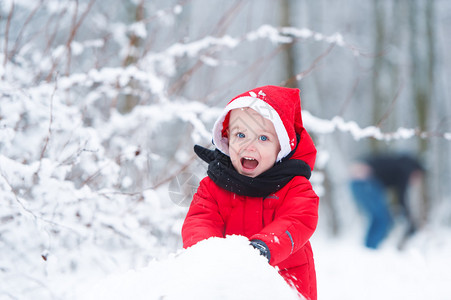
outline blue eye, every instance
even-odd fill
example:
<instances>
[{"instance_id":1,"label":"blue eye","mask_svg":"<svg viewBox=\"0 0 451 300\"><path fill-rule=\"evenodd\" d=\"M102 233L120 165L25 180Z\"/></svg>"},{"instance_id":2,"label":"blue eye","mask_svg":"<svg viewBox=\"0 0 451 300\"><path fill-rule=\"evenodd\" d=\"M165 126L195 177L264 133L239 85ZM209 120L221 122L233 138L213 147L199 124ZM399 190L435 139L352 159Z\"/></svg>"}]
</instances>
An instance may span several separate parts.
<instances>
[{"instance_id":1,"label":"blue eye","mask_svg":"<svg viewBox=\"0 0 451 300\"><path fill-rule=\"evenodd\" d=\"M259 140L263 141L267 141L268 139L268 137L264 135L263 135L259 137Z\"/></svg>"},{"instance_id":2,"label":"blue eye","mask_svg":"<svg viewBox=\"0 0 451 300\"><path fill-rule=\"evenodd\" d=\"M240 132L241 133L237 133L236 136L239 138L245 138L245 134Z\"/></svg>"}]
</instances>

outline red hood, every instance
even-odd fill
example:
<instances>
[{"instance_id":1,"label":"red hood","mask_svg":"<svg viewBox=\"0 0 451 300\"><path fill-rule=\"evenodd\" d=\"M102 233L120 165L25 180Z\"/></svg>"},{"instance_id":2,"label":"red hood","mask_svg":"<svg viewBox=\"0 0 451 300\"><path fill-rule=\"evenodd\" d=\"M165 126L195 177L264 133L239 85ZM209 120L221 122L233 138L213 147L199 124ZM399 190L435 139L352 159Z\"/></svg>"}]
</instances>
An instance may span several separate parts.
<instances>
[{"instance_id":1,"label":"red hood","mask_svg":"<svg viewBox=\"0 0 451 300\"><path fill-rule=\"evenodd\" d=\"M303 128L300 134L300 139L299 144L294 154L290 159L297 159L305 161L310 167L313 171L316 158L316 155L317 151L312 139L311 138L307 131Z\"/></svg>"}]
</instances>

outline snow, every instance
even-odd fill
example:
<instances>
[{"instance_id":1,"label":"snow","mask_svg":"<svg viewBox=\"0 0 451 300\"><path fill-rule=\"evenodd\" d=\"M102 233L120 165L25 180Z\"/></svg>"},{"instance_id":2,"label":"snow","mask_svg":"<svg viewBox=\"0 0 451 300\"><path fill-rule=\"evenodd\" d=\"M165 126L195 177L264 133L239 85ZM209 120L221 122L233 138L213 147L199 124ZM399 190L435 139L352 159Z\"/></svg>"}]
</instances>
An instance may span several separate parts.
<instances>
[{"instance_id":1,"label":"snow","mask_svg":"<svg viewBox=\"0 0 451 300\"><path fill-rule=\"evenodd\" d=\"M183 9L184 8L180 5L175 5L177 6L174 6L173 10L174 14L175 14L177 15L182 13Z\"/></svg>"},{"instance_id":2,"label":"snow","mask_svg":"<svg viewBox=\"0 0 451 300\"><path fill-rule=\"evenodd\" d=\"M412 128L407 128L399 127L396 131L383 133L377 126L370 126L362 128L354 121L346 121L342 118L338 116L333 117L331 120L326 120L313 116L309 111L302 111L303 119L304 120L306 129L312 132L323 134L332 133L336 131L349 132L355 140L360 140L366 138L372 137L379 140L387 140L385 141L400 139L408 139L416 135L416 130Z\"/></svg>"},{"instance_id":3,"label":"snow","mask_svg":"<svg viewBox=\"0 0 451 300\"><path fill-rule=\"evenodd\" d=\"M298 295L254 248L250 247L247 238L238 236L229 236L225 238L211 238L197 244L190 248L171 254L165 259L155 260L145 267L112 274L87 286L79 287L76 295L70 299L153 299L182 299L186 300L219 299L300 299ZM319 234L312 239L312 245L314 250L318 284L318 299L351 300L429 299L440 300L449 300L451 295L451 273L449 269L451 262L451 231L447 229L430 229L425 230L413 238L406 249L400 250L393 246L399 232L391 235L380 250L367 249L360 245L353 231L344 238L336 239Z\"/></svg>"},{"instance_id":4,"label":"snow","mask_svg":"<svg viewBox=\"0 0 451 300\"><path fill-rule=\"evenodd\" d=\"M262 39L267 39L275 44L292 42L292 37L290 36L305 38L309 38L313 37L316 41L322 41L328 43L335 44L341 47L347 46L343 38L340 34L336 33L330 36L326 36L319 33L313 32L307 29L300 30L296 28L288 27L278 28L268 24L263 24L257 29L246 34L244 40L251 41ZM232 49L238 47L244 39L241 37L233 37L229 35L225 35L221 37L206 36L198 40L188 43L178 43L174 44L161 53L155 54L155 57L160 60L167 59L170 57L176 58L186 55L193 57L198 56L200 52L213 46L218 47L224 47Z\"/></svg>"},{"instance_id":5,"label":"snow","mask_svg":"<svg viewBox=\"0 0 451 300\"><path fill-rule=\"evenodd\" d=\"M257 250L250 246L247 238L239 236L230 236L226 238L212 238L198 243L190 248L178 252L163 260L151 262L147 267L126 272L114 274L110 276L77 295L75 299L108 299L113 300L132 299L136 300L147 299L173 299L196 300L225 299L244 300L253 299L266 300L281 299L292 300L301 299L297 292L285 282L275 269L268 264L266 258L262 257Z\"/></svg>"},{"instance_id":6,"label":"snow","mask_svg":"<svg viewBox=\"0 0 451 300\"><path fill-rule=\"evenodd\" d=\"M423 231L412 239L406 249L399 250L394 245L396 233L391 236L381 249L376 250L368 249L362 246L356 236L349 234L344 238L327 240L322 236L313 239L312 246L314 250L318 284L318 299L351 300L363 299L368 300L423 299L446 300L451 299L451 272L449 268L451 264L451 230L435 229L430 228Z\"/></svg>"},{"instance_id":7,"label":"snow","mask_svg":"<svg viewBox=\"0 0 451 300\"><path fill-rule=\"evenodd\" d=\"M144 22L136 22L129 26L129 31L138 37L144 39L147 37L147 31Z\"/></svg>"}]
</instances>

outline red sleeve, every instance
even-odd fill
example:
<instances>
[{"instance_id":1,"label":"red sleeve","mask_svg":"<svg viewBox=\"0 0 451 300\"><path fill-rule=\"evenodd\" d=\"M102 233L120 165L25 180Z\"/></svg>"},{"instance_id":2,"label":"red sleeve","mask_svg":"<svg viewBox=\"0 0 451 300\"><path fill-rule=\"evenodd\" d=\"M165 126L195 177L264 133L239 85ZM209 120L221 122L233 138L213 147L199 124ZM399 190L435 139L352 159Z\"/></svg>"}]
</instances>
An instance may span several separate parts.
<instances>
[{"instance_id":1,"label":"red sleeve","mask_svg":"<svg viewBox=\"0 0 451 300\"><path fill-rule=\"evenodd\" d=\"M187 248L202 240L212 237L224 237L224 222L219 212L218 204L215 198L211 194L209 190L209 185L213 184L211 180L207 177L201 181L196 193L194 195L188 212L183 224L182 231L183 247Z\"/></svg>"},{"instance_id":2,"label":"red sleeve","mask_svg":"<svg viewBox=\"0 0 451 300\"><path fill-rule=\"evenodd\" d=\"M303 177L297 177L287 193L283 202L277 210L275 220L262 229L262 231L252 236L250 239L259 239L266 243L270 251L271 255L270 265L276 265L286 259L306 244L316 229L318 218L318 197L313 190L309 181Z\"/></svg>"}]
</instances>

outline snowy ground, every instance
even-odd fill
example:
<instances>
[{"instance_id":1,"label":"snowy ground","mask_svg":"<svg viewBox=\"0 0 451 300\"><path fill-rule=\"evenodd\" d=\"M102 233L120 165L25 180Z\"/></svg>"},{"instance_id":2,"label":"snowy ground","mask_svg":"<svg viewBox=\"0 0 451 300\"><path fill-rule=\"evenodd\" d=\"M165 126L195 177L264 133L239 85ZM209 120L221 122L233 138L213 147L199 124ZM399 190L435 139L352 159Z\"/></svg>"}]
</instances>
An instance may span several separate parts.
<instances>
[{"instance_id":1,"label":"snowy ground","mask_svg":"<svg viewBox=\"0 0 451 300\"><path fill-rule=\"evenodd\" d=\"M410 299L408 300L422 299L451 300L451 229L426 229L411 239L403 250L398 250L396 246L396 232L392 234L380 249L372 250L364 248L354 234L346 238L332 240L317 235L311 243L314 248L318 282L318 300L325 300L356 300L360 299L371 300Z\"/></svg>"},{"instance_id":2,"label":"snowy ground","mask_svg":"<svg viewBox=\"0 0 451 300\"><path fill-rule=\"evenodd\" d=\"M451 300L451 254L451 231L447 229L426 229L408 242L404 250L399 250L395 247L397 236L396 230L379 250L370 250L363 247L356 235L348 234L348 238L332 239L320 234L311 239L315 254L318 282L318 300L407 299L411 300L420 299ZM187 300L193 299L299 299L294 292L277 273L248 243L245 238L235 236L224 239L213 238L202 242L187 250L182 250L164 259L153 261L148 267L112 275L94 285L81 291L75 299L181 299Z\"/></svg>"}]
</instances>

